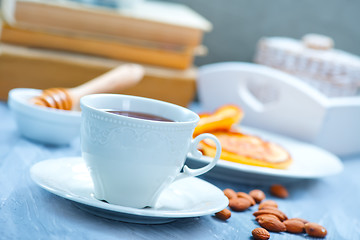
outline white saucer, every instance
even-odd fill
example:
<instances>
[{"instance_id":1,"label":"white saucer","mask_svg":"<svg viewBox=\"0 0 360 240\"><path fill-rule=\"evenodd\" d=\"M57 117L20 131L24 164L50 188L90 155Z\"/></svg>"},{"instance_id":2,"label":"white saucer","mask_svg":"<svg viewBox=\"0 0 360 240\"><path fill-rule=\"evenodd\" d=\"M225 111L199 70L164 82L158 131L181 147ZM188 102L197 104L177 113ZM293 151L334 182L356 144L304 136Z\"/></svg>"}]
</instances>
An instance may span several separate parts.
<instances>
[{"instance_id":1,"label":"white saucer","mask_svg":"<svg viewBox=\"0 0 360 240\"><path fill-rule=\"evenodd\" d=\"M224 160L219 160L216 166L206 174L210 176L230 181L244 183L271 184L275 182L278 183L285 183L307 179L316 179L340 173L343 169L343 165L340 159L333 154L323 149L313 145L283 136L248 127L241 127L241 131L247 134L258 136L267 141L271 141L277 143L286 149L291 155L293 159L293 162L289 168L285 170L254 166L236 163ZM208 157L204 156L200 158L195 158L188 155L187 165L194 168L203 166L212 160Z\"/></svg>"},{"instance_id":2,"label":"white saucer","mask_svg":"<svg viewBox=\"0 0 360 240\"><path fill-rule=\"evenodd\" d=\"M227 207L228 201L221 190L209 183L198 178L186 178L175 182L161 194L156 207L152 208L139 209L109 204L98 200L93 197L93 186L91 178L82 158L78 157L73 157L69 158L51 159L45 161L39 162L32 166L30 171L32 179L42 188L61 197L71 200L80 208L93 214L103 217L126 222L150 224L156 224L170 222L180 218L196 217L215 213Z\"/></svg>"}]
</instances>

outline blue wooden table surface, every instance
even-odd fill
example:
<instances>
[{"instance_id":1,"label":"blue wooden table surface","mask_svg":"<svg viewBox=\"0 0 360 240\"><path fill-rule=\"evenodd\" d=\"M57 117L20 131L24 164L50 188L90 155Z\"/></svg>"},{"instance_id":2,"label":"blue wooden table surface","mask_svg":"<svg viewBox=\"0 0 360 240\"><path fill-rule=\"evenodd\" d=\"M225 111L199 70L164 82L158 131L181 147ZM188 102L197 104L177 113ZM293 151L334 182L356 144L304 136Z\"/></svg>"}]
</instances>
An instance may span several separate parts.
<instances>
[{"instance_id":1,"label":"blue wooden table surface","mask_svg":"<svg viewBox=\"0 0 360 240\"><path fill-rule=\"evenodd\" d=\"M70 201L54 195L38 187L30 178L29 169L32 165L40 161L52 158L72 156L80 156L79 139L75 140L71 145L60 147L53 147L39 144L21 137L14 120L5 102L0 102L0 239L136 239L240 239L252 239L251 231L258 226L252 215L256 207L251 208L244 212L233 212L232 217L226 222L217 219L211 215L200 217L178 220L174 222L160 225L144 225L120 222L106 219L92 215L79 209ZM255 188L260 188L267 194L267 198L277 201L280 209L290 217L300 217L327 227L328 233L326 239L360 239L360 155L342 159L344 166L344 171L337 175L315 180L299 181L286 186L290 193L290 197L284 200L275 198L270 195L266 185L239 184L211 178L206 175L200 178L207 180L221 189L232 188L238 191L247 192ZM305 234L271 233L271 239L313 239Z\"/></svg>"}]
</instances>

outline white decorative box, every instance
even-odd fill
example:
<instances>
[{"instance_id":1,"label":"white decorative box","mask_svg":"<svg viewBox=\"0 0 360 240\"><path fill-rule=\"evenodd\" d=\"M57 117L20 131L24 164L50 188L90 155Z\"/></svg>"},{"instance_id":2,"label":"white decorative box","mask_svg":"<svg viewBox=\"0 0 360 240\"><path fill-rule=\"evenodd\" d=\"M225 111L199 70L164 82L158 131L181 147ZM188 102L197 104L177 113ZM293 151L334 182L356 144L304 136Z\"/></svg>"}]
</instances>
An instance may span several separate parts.
<instances>
[{"instance_id":1,"label":"white decorative box","mask_svg":"<svg viewBox=\"0 0 360 240\"><path fill-rule=\"evenodd\" d=\"M319 146L339 156L345 156L360 153L360 97L356 96L351 97L329 98L298 78L278 70L257 64L237 62L227 62L207 65L200 68L198 74L197 85L199 101L204 111L212 111L225 104L236 104L244 110L245 115L241 124L258 128L296 138Z\"/></svg>"},{"instance_id":2,"label":"white decorative box","mask_svg":"<svg viewBox=\"0 0 360 240\"><path fill-rule=\"evenodd\" d=\"M358 94L360 85L360 58L357 56L338 49L333 48L334 43L332 39L326 36L315 34L309 34L304 36L301 40L283 37L268 37L260 39L256 51L255 62L264 65L281 70L298 77L303 81L317 89L328 97L354 96Z\"/></svg>"}]
</instances>

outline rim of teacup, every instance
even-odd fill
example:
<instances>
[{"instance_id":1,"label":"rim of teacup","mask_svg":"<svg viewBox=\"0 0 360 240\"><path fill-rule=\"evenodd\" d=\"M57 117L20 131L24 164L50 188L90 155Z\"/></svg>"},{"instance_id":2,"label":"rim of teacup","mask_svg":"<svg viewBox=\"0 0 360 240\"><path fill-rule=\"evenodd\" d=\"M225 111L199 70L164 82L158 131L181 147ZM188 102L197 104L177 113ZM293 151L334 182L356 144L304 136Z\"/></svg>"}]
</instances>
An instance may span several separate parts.
<instances>
[{"instance_id":1,"label":"rim of teacup","mask_svg":"<svg viewBox=\"0 0 360 240\"><path fill-rule=\"evenodd\" d=\"M84 96L80 100L80 106L83 112L87 110L92 110L101 115L115 119L129 120L129 117L106 112L106 110L116 110L116 107L110 107L116 105L116 101L122 100L133 101L135 100L143 103L152 104L156 104L165 108L174 110L183 117L182 119L174 119L166 114L150 111L145 111L141 113L145 113L154 114L159 116L166 117L174 121L175 122L168 122L152 120L136 118L130 118L132 122L137 122L141 123L146 122L153 124L164 125L178 125L197 124L200 118L196 113L184 107L171 103L159 100L143 97L129 95L108 93L102 93L98 94L91 94ZM92 102L99 101L100 97L109 101L109 106L107 103L107 107L99 107L100 103L95 104ZM130 109L122 109L118 109L127 111ZM185 112L186 119L183 118L184 114ZM117 103L120 107L119 101ZM129 102L122 104L129 104Z\"/></svg>"}]
</instances>

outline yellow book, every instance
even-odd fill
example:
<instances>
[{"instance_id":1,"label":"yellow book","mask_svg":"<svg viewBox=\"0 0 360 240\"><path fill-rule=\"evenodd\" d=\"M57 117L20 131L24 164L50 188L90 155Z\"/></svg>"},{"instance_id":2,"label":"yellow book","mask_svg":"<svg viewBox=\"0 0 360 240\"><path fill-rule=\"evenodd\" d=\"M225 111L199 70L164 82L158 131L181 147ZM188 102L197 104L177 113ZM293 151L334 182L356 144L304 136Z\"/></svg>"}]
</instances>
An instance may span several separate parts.
<instances>
[{"instance_id":1,"label":"yellow book","mask_svg":"<svg viewBox=\"0 0 360 240\"><path fill-rule=\"evenodd\" d=\"M62 87L69 88L77 86L98 76L125 62L105 58L72 53L59 51L36 49L8 44L0 43L0 100L7 100L8 92L13 88L28 88L45 89L53 87ZM144 65L145 69L145 77L139 84L124 91L119 93L157 99L177 104L183 106L187 106L194 98L196 91L196 77L197 69L193 67L185 70L180 70Z\"/></svg>"},{"instance_id":2,"label":"yellow book","mask_svg":"<svg viewBox=\"0 0 360 240\"><path fill-rule=\"evenodd\" d=\"M196 55L202 47L193 47L173 45L157 43L151 43L139 40L132 40L121 38L92 38L86 35L73 34L61 35L49 32L32 31L13 27L3 24L0 36L2 42L32 47L44 48L89 54L127 61L149 64L166 67L181 69L185 69L191 66Z\"/></svg>"},{"instance_id":3,"label":"yellow book","mask_svg":"<svg viewBox=\"0 0 360 240\"><path fill-rule=\"evenodd\" d=\"M190 8L181 4L152 1L145 1L130 8L124 8L114 9L88 5L66 0L3 0L2 9L5 21L10 25L22 28L48 32L49 31L60 31L64 33L77 33L90 34L98 36L124 37L171 44L193 46L197 46L201 44L204 32L211 31L212 27L211 23Z\"/></svg>"}]
</instances>

